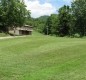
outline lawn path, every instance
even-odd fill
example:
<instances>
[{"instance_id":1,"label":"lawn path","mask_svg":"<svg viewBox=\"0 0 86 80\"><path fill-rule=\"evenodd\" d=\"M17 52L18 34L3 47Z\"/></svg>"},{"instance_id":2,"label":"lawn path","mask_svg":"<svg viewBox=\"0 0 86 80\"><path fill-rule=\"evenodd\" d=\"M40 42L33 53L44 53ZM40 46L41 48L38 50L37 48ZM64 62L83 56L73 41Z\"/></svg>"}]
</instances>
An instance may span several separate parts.
<instances>
[{"instance_id":1,"label":"lawn path","mask_svg":"<svg viewBox=\"0 0 86 80\"><path fill-rule=\"evenodd\" d=\"M3 39L15 38L20 37L27 37L25 36L10 36L6 37L0 37L0 40Z\"/></svg>"}]
</instances>

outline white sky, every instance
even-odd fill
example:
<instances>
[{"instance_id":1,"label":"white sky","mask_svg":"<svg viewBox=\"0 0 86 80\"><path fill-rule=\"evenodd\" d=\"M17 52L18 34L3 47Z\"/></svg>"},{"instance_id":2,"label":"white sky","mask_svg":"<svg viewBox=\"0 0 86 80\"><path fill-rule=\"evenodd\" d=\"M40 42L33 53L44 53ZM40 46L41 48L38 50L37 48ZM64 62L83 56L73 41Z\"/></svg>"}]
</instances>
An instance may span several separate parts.
<instances>
[{"instance_id":1,"label":"white sky","mask_svg":"<svg viewBox=\"0 0 86 80\"><path fill-rule=\"evenodd\" d=\"M56 10L61 6L57 4L58 8L54 6L54 3L52 5L52 1L51 3L48 1L51 1L51 0L44 0L45 2L43 4L39 2L43 0L26 0L25 0L25 4L26 4L28 10L31 10L31 16L35 18L40 17L38 16L49 15L53 13L56 13ZM72 0L63 0L64 3L65 1L68 5ZM57 1L58 1L60 0L56 0ZM61 4L60 2L59 4ZM55 0L53 0L54 1L55 1Z\"/></svg>"}]
</instances>

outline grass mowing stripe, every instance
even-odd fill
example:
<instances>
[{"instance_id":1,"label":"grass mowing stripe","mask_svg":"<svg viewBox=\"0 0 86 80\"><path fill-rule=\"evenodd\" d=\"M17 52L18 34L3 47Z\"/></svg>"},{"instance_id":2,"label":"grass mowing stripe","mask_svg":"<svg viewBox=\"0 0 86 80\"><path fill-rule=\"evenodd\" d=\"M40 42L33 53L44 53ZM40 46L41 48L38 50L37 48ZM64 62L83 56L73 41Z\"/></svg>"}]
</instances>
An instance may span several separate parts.
<instances>
[{"instance_id":1,"label":"grass mowing stripe","mask_svg":"<svg viewBox=\"0 0 86 80\"><path fill-rule=\"evenodd\" d=\"M0 80L85 80L86 78L86 66L86 48L85 50L86 45L86 41L85 39L65 38L54 37L39 35L40 36L34 35L30 36L29 36L22 38L18 38L12 39L0 40Z\"/></svg>"}]
</instances>

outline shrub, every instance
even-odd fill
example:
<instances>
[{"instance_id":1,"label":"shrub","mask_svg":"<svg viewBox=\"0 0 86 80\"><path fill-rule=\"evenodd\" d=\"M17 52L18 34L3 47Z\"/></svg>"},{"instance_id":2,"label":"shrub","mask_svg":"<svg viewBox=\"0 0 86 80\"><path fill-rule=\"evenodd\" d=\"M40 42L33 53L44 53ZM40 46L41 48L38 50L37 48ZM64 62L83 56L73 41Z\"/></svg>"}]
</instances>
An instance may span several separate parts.
<instances>
[{"instance_id":1,"label":"shrub","mask_svg":"<svg viewBox=\"0 0 86 80\"><path fill-rule=\"evenodd\" d=\"M80 38L80 34L79 33L75 33L74 36L76 38Z\"/></svg>"}]
</instances>

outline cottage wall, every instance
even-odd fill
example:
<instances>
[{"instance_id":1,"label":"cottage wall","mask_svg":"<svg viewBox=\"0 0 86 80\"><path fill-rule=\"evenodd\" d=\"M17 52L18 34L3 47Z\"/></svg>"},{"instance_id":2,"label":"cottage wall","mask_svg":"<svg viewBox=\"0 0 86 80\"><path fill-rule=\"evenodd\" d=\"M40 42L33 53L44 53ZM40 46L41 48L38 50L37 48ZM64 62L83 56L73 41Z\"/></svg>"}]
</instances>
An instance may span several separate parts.
<instances>
[{"instance_id":1,"label":"cottage wall","mask_svg":"<svg viewBox=\"0 0 86 80\"><path fill-rule=\"evenodd\" d=\"M14 28L13 30L13 34L18 35L31 35L33 30L32 27L33 26L26 25L22 27L20 27Z\"/></svg>"},{"instance_id":2,"label":"cottage wall","mask_svg":"<svg viewBox=\"0 0 86 80\"><path fill-rule=\"evenodd\" d=\"M19 30L16 29L14 34L16 35L20 35Z\"/></svg>"}]
</instances>

